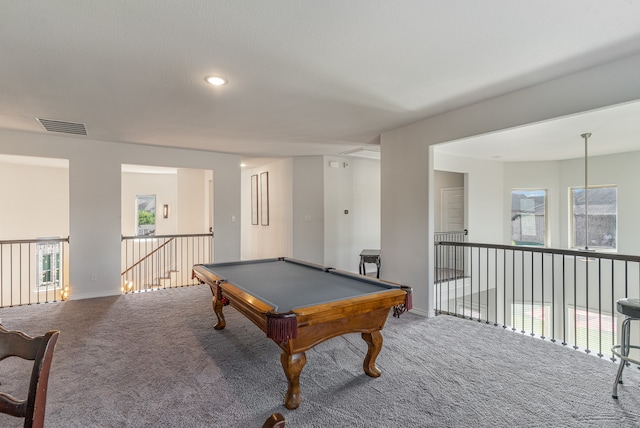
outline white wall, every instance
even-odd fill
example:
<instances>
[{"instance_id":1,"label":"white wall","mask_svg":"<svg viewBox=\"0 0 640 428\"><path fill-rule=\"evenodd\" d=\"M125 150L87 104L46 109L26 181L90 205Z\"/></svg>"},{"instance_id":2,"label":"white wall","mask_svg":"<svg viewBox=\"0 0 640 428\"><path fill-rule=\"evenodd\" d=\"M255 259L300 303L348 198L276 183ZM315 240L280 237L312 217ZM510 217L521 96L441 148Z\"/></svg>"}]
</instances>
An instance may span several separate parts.
<instances>
[{"instance_id":1,"label":"white wall","mask_svg":"<svg viewBox=\"0 0 640 428\"><path fill-rule=\"evenodd\" d=\"M435 231L443 231L442 222L442 190L452 188L464 188L464 174L452 172L435 170L434 173L434 225Z\"/></svg>"},{"instance_id":2,"label":"white wall","mask_svg":"<svg viewBox=\"0 0 640 428\"><path fill-rule=\"evenodd\" d=\"M345 265L350 257L356 258L358 253L353 250L353 243L351 231L354 221L353 196L354 192L354 180L350 163L345 162L341 157L325 156L323 161L324 177L324 254L323 265L339 268L341 265ZM345 167L345 163L350 166Z\"/></svg>"},{"instance_id":3,"label":"white wall","mask_svg":"<svg viewBox=\"0 0 640 428\"><path fill-rule=\"evenodd\" d=\"M276 257L292 257L292 172L293 160L289 158L276 160L260 167L242 171L242 214L241 218L242 230L242 246L241 255L242 259L256 259ZM251 176L256 174L259 178L263 172L268 172L269 184L269 226L262 226L260 219L260 203L258 207L258 225L253 225L251 221ZM260 194L260 185L257 193Z\"/></svg>"},{"instance_id":4,"label":"white wall","mask_svg":"<svg viewBox=\"0 0 640 428\"><path fill-rule=\"evenodd\" d=\"M209 200L206 196L208 189L208 184L206 178L207 171L196 169L179 168L177 175L177 204L170 204L170 215L169 219L174 218L177 223L177 233L182 234L198 234L207 233L209 220L207 217L208 211L207 205ZM158 212L161 213L163 202L158 199Z\"/></svg>"},{"instance_id":5,"label":"white wall","mask_svg":"<svg viewBox=\"0 0 640 428\"><path fill-rule=\"evenodd\" d=\"M42 237L58 237L65 238L69 236L69 171L67 167L51 167L27 165L0 162L0 200L2 204L0 211L0 240L34 239Z\"/></svg>"},{"instance_id":6,"label":"white wall","mask_svg":"<svg viewBox=\"0 0 640 428\"><path fill-rule=\"evenodd\" d=\"M638 198L638 183L640 183L640 171L638 167L640 163L640 152L630 152L630 153L593 157L589 157L589 185L617 185L618 212L617 217L618 235L617 240L619 254L640 255L640 229L637 225L640 208L640 198ZM561 161L560 189L561 245L568 246L570 234L568 220L569 216L568 195L568 187L584 187L584 159L579 159Z\"/></svg>"},{"instance_id":7,"label":"white wall","mask_svg":"<svg viewBox=\"0 0 640 428\"><path fill-rule=\"evenodd\" d=\"M137 195L156 195L156 235L177 234L195 234L208 233L210 209L209 182L211 171L197 169L179 168L173 173L150 173L122 172L122 234L126 236L136 235L136 218L137 212L136 199ZM162 211L165 204L169 205L169 217L165 219Z\"/></svg>"},{"instance_id":8,"label":"white wall","mask_svg":"<svg viewBox=\"0 0 640 428\"><path fill-rule=\"evenodd\" d=\"M433 270L433 262L430 255L433 244L433 205L429 203L429 196L432 191L433 159L429 155L429 147L420 135L409 126L392 132L381 134L381 253L383 262L381 266L381 278L405 285L414 287L413 302L415 312L426 314L431 300L428 296L428 273Z\"/></svg>"},{"instance_id":9,"label":"white wall","mask_svg":"<svg viewBox=\"0 0 640 428\"><path fill-rule=\"evenodd\" d=\"M433 300L432 296L433 274L432 250L434 229L433 222L433 162L428 146L470 136L491 132L616 104L640 99L640 55L635 55L621 60L612 62L443 114L381 134L381 176L382 180L381 211L382 228L381 243L385 262L382 267L384 277L391 280L398 279L414 288L414 307L420 312L429 315L433 314ZM497 236L504 235L504 230L501 226ZM469 199L468 208L472 209L473 202ZM474 231L474 225L469 224L470 233Z\"/></svg>"},{"instance_id":10,"label":"white wall","mask_svg":"<svg viewBox=\"0 0 640 428\"><path fill-rule=\"evenodd\" d=\"M362 249L380 249L380 188L381 184L380 177L380 161L369 159L354 159L349 161L354 175L353 214L354 221L351 232L354 244L349 256L350 265L341 266L342 269L358 272L359 254Z\"/></svg>"},{"instance_id":11,"label":"white wall","mask_svg":"<svg viewBox=\"0 0 640 428\"><path fill-rule=\"evenodd\" d=\"M503 239L504 215L502 208L504 202L503 191L503 163L498 161L486 161L438 153L434 159L434 168L440 170L467 174L467 181L465 191L466 200L465 205L467 225L469 232L468 241L473 242L498 243L506 243L499 240Z\"/></svg>"},{"instance_id":12,"label":"white wall","mask_svg":"<svg viewBox=\"0 0 640 428\"><path fill-rule=\"evenodd\" d=\"M292 213L293 257L319 264L324 264L324 158L320 156L304 156L293 158L292 175Z\"/></svg>"},{"instance_id":13,"label":"white wall","mask_svg":"<svg viewBox=\"0 0 640 428\"><path fill-rule=\"evenodd\" d=\"M324 259L324 265L358 273L359 255L363 249L380 249L380 184L379 161L370 159L362 159L350 157L324 156L324 204L325 227L324 238L325 242ZM329 166L334 162L337 167Z\"/></svg>"},{"instance_id":14,"label":"white wall","mask_svg":"<svg viewBox=\"0 0 640 428\"><path fill-rule=\"evenodd\" d=\"M562 202L567 195L565 188L564 192L560 186L561 161L550 161L548 162L505 162L504 167L504 181L502 209L505 220L504 225L503 244L511 245L511 191L522 189L543 189L547 191L547 224L548 246L555 248L567 248L566 239L562 238L566 231L566 221L568 217L563 213L566 213L566 202L563 209Z\"/></svg>"},{"instance_id":15,"label":"white wall","mask_svg":"<svg viewBox=\"0 0 640 428\"><path fill-rule=\"evenodd\" d=\"M142 195L156 195L156 235L175 234L176 230L177 187L176 174L151 174L127 172L122 172L122 179L121 204L122 227L121 232L123 236L133 236L137 235L136 225L137 227L137 196ZM164 219L162 215L162 208L163 204L169 204L173 209L168 219Z\"/></svg>"},{"instance_id":16,"label":"white wall","mask_svg":"<svg viewBox=\"0 0 640 428\"><path fill-rule=\"evenodd\" d=\"M504 164L504 176L503 207L504 215L508 215L510 208L510 192L514 189L531 189L535 188L547 190L547 220L550 233L549 247L562 248L570 248L569 188L584 186L584 158L569 160L542 162L517 162ZM637 196L637 184L640 180L640 171L637 167L640 162L640 151L620 154L601 156L590 156L589 161L589 186L616 185L618 192L618 238L618 253L632 255L640 255L640 229L636 225L637 214L640 209L640 200ZM510 226L508 221L504 224L506 241L510 235Z\"/></svg>"},{"instance_id":17,"label":"white wall","mask_svg":"<svg viewBox=\"0 0 640 428\"><path fill-rule=\"evenodd\" d=\"M0 241L20 241L51 237L67 238L69 234L69 176L68 161L63 160L52 161L40 158L9 157L3 156L0 166L0 200L2 204L0 211ZM2 249L2 266L0 266L0 294L3 306L56 300L62 297L62 288L49 287L45 289L37 287L39 261L37 257L38 245L22 243L24 244L3 244ZM64 242L61 263L63 288L69 285L69 259L63 255L68 254L69 244ZM24 159L30 164L20 164ZM44 166L45 162L56 166Z\"/></svg>"},{"instance_id":18,"label":"white wall","mask_svg":"<svg viewBox=\"0 0 640 428\"><path fill-rule=\"evenodd\" d=\"M378 160L336 156L307 156L276 160L257 168L244 170L242 174L242 259L251 259L284 256L290 256L358 273L359 253L364 248L380 248L380 169ZM259 175L264 172L269 172L270 226L251 225L251 175ZM337 168L330 167L328 162L336 162Z\"/></svg>"},{"instance_id":19,"label":"white wall","mask_svg":"<svg viewBox=\"0 0 640 428\"><path fill-rule=\"evenodd\" d=\"M240 218L240 157L236 155L99 141L81 137L0 130L0 154L61 158L69 160L70 286L72 299L76 299L106 295L120 294L121 172L121 164L133 164L213 170L218 180L214 179L215 207L215 233L214 245L216 261L238 260L240 256L240 222L232 222L232 217ZM92 281L92 274L98 279Z\"/></svg>"}]
</instances>

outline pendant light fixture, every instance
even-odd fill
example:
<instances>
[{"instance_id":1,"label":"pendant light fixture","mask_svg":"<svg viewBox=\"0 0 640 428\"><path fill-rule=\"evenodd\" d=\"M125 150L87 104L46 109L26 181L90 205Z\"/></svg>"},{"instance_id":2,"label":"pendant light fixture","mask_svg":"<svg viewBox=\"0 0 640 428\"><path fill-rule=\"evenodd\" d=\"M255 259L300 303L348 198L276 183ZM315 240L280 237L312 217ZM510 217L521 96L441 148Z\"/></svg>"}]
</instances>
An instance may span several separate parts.
<instances>
[{"instance_id":1,"label":"pendant light fixture","mask_svg":"<svg viewBox=\"0 0 640 428\"><path fill-rule=\"evenodd\" d=\"M588 140L592 134L590 133L585 133L580 135L584 140L584 184L585 218L585 251L588 251L589 242L588 211Z\"/></svg>"}]
</instances>

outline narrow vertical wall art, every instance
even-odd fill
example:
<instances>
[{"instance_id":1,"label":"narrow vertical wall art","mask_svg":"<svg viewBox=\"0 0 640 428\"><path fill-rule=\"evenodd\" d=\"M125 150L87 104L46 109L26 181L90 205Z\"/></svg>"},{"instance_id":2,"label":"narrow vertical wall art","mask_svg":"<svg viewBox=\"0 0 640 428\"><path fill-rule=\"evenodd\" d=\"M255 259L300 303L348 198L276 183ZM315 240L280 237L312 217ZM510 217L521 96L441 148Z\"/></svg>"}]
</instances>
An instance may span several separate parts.
<instances>
[{"instance_id":1,"label":"narrow vertical wall art","mask_svg":"<svg viewBox=\"0 0 640 428\"><path fill-rule=\"evenodd\" d=\"M261 214L261 225L265 226L269 226L269 191L268 172L264 172L260 174L260 178L261 192L260 196Z\"/></svg>"},{"instance_id":2,"label":"narrow vertical wall art","mask_svg":"<svg viewBox=\"0 0 640 428\"><path fill-rule=\"evenodd\" d=\"M251 175L251 225L258 225L258 175Z\"/></svg>"}]
</instances>

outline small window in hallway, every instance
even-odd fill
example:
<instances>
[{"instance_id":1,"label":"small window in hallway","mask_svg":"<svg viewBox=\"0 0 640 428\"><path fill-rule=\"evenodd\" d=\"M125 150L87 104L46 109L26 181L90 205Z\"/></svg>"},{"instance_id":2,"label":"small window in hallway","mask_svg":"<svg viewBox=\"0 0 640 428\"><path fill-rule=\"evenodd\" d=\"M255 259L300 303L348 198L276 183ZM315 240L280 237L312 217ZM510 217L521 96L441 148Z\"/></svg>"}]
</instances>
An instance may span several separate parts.
<instances>
[{"instance_id":1,"label":"small window in hallway","mask_svg":"<svg viewBox=\"0 0 640 428\"><path fill-rule=\"evenodd\" d=\"M150 236L155 235L156 225L156 195L137 195L136 208L137 206L137 236Z\"/></svg>"},{"instance_id":2,"label":"small window in hallway","mask_svg":"<svg viewBox=\"0 0 640 428\"><path fill-rule=\"evenodd\" d=\"M38 290L45 288L61 288L60 273L60 258L62 243L55 241L48 241L44 240L37 243L37 258Z\"/></svg>"}]
</instances>

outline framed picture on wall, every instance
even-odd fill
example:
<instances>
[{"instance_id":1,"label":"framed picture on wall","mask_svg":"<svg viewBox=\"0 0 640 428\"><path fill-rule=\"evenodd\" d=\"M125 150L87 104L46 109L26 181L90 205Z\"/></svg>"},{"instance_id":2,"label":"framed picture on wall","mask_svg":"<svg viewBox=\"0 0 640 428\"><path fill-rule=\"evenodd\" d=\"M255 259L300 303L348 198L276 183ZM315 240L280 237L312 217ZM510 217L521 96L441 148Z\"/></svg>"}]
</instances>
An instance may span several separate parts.
<instances>
[{"instance_id":1,"label":"framed picture on wall","mask_svg":"<svg viewBox=\"0 0 640 428\"><path fill-rule=\"evenodd\" d=\"M251 225L258 225L258 175L251 175Z\"/></svg>"},{"instance_id":2,"label":"framed picture on wall","mask_svg":"<svg viewBox=\"0 0 640 428\"><path fill-rule=\"evenodd\" d=\"M260 209L261 221L261 225L265 226L269 226L269 191L268 172L264 172L260 174L260 182L261 188L260 199L261 211Z\"/></svg>"}]
</instances>

